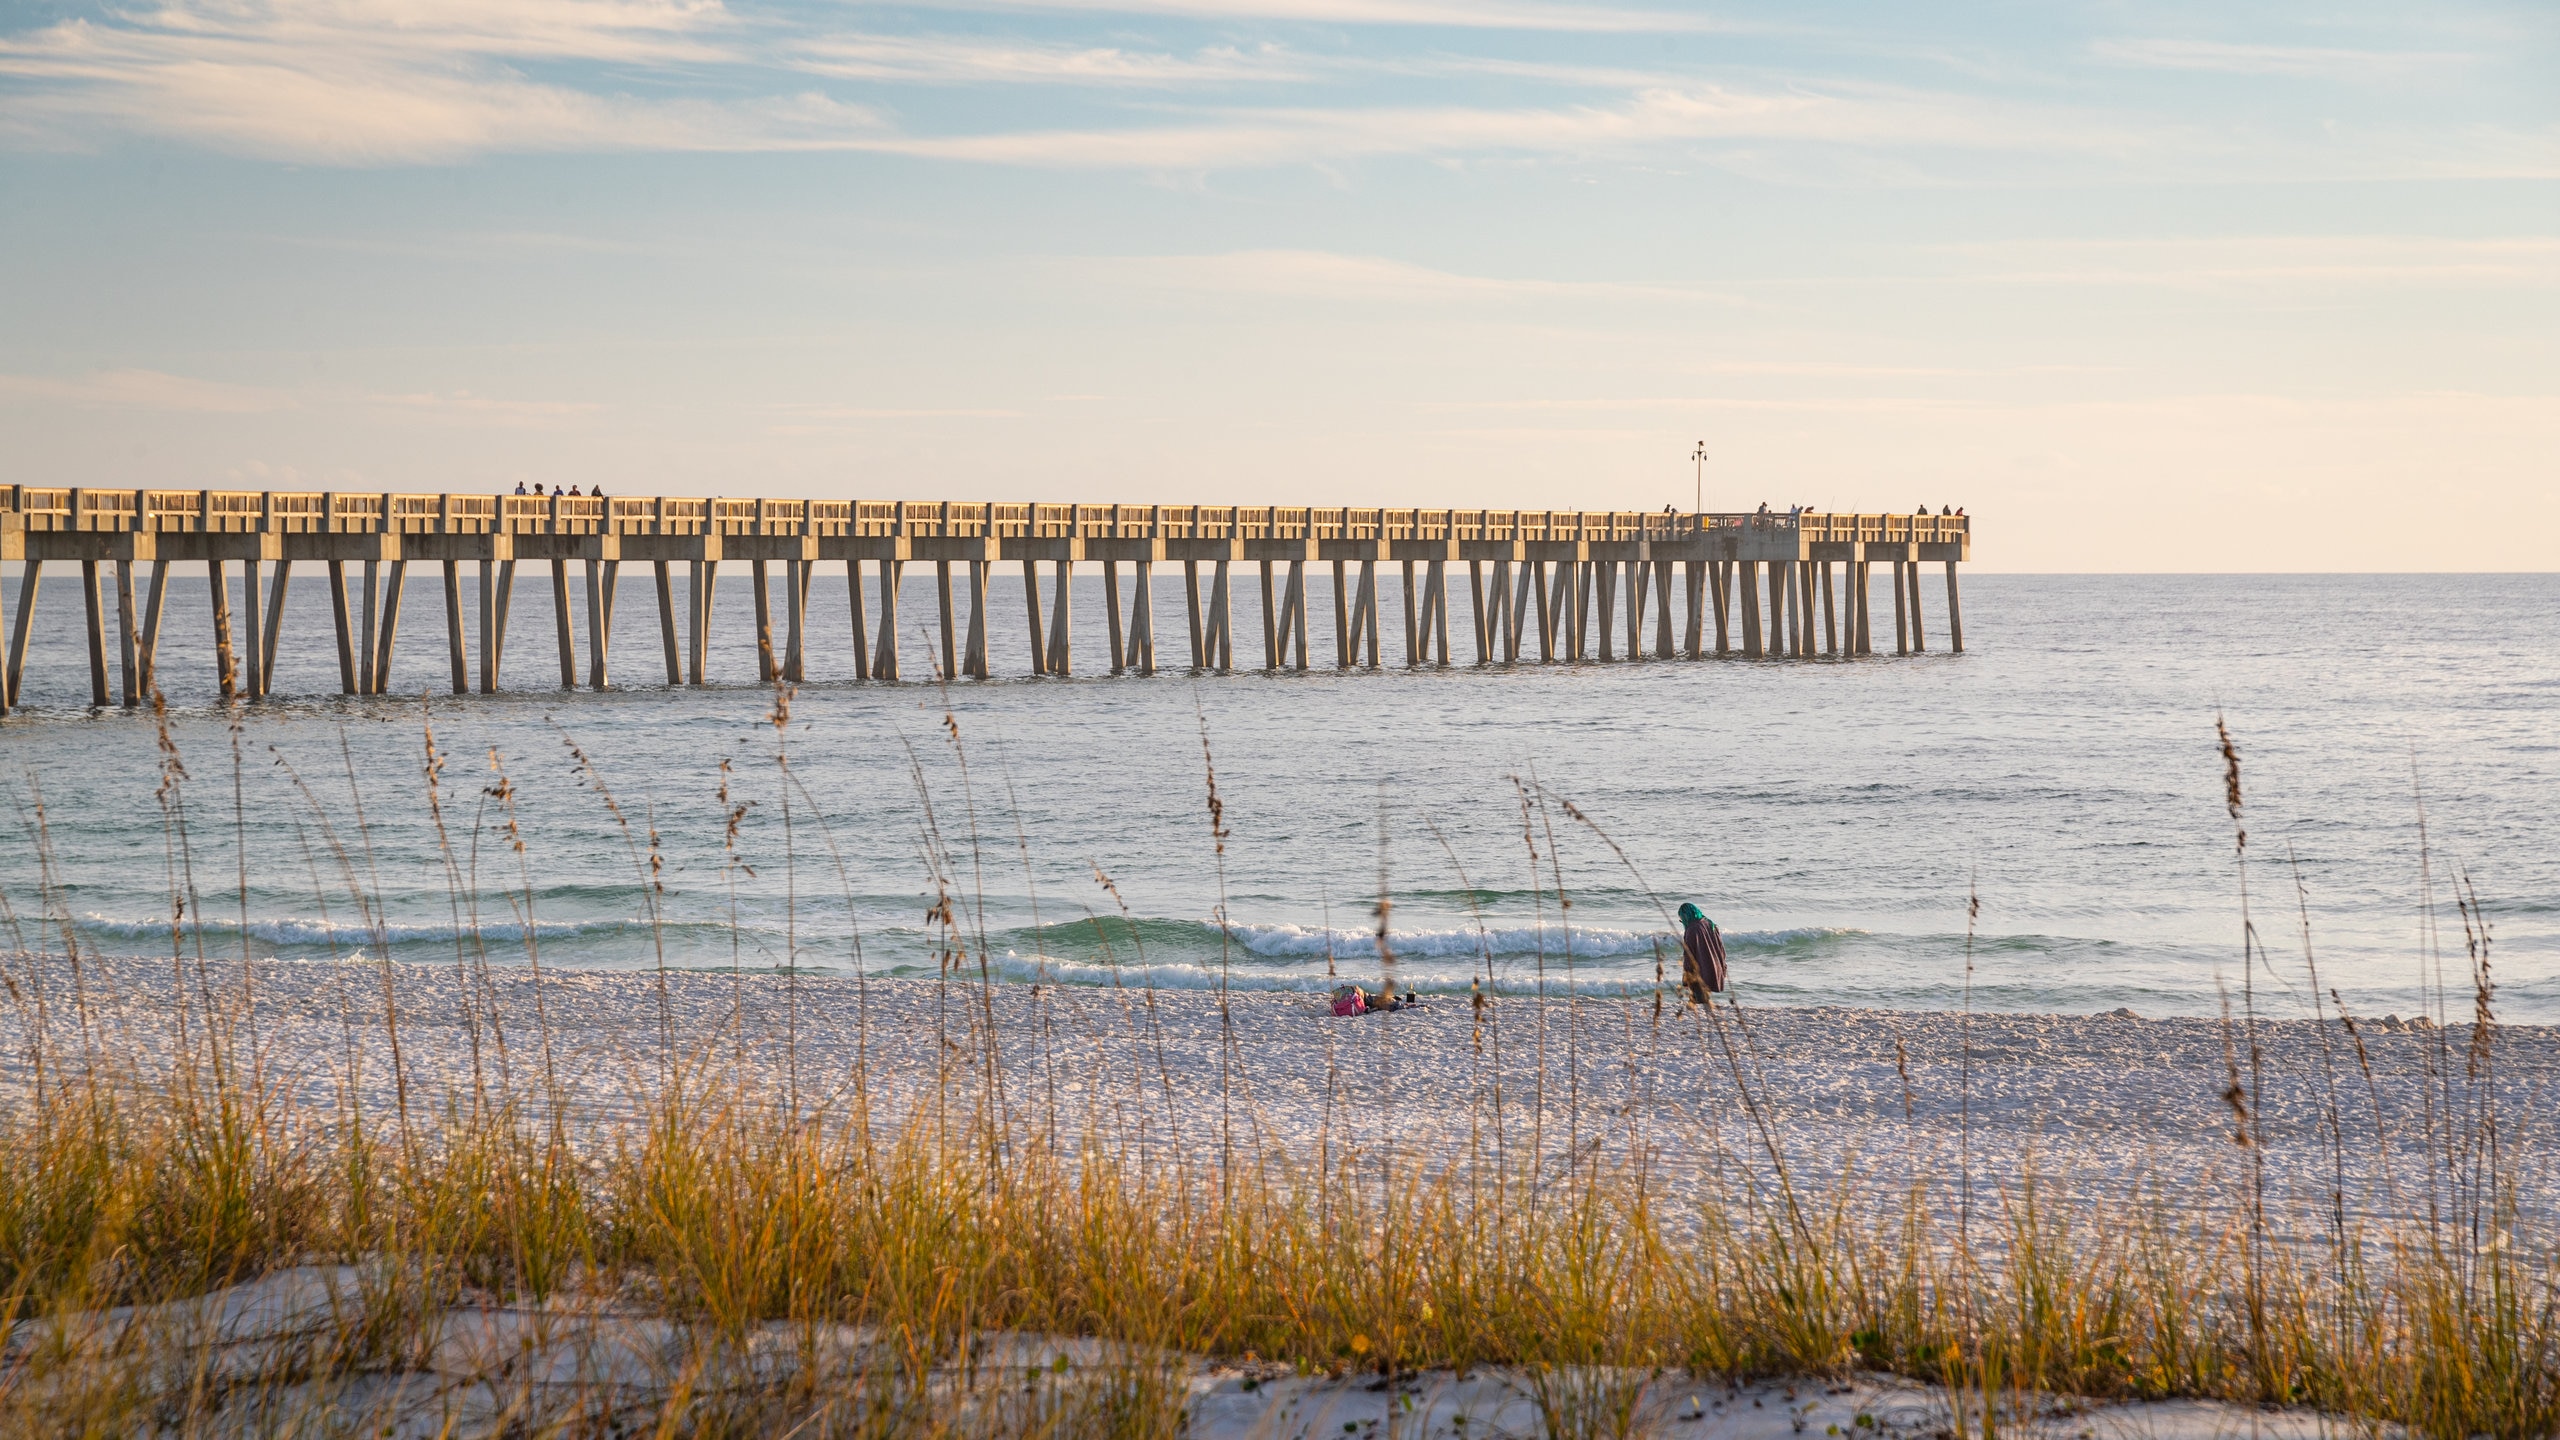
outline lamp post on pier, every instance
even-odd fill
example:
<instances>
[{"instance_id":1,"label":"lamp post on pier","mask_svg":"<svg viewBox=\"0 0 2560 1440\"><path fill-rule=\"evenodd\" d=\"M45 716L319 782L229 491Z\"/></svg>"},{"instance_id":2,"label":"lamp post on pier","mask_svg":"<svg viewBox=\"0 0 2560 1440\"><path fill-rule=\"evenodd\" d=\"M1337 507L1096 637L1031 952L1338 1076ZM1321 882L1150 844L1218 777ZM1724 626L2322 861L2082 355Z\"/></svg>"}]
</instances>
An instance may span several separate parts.
<instances>
[{"instance_id":1,"label":"lamp post on pier","mask_svg":"<svg viewBox=\"0 0 2560 1440\"><path fill-rule=\"evenodd\" d=\"M1694 513L1703 514L1703 465L1708 453L1705 448L1704 441L1700 440L1696 444L1692 457L1696 467L1696 492Z\"/></svg>"}]
</instances>

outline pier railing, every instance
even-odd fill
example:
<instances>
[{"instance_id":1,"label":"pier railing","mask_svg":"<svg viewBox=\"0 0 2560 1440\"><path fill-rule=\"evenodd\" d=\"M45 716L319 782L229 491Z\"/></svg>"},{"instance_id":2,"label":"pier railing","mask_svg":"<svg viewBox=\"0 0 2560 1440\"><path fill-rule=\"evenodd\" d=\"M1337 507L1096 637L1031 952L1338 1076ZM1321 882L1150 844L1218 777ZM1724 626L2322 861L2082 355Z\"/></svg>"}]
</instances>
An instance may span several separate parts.
<instances>
[{"instance_id":1,"label":"pier railing","mask_svg":"<svg viewBox=\"0 0 2560 1440\"><path fill-rule=\"evenodd\" d=\"M1951 515L1815 512L1793 514L1333 507L495 495L450 493L113 489L18 485L0 487L0 514L17 516L28 531L340 534L690 535L1134 540L1155 539L1677 542L1718 530L1795 535L1815 543L1948 543L1968 534L1968 518Z\"/></svg>"}]
</instances>

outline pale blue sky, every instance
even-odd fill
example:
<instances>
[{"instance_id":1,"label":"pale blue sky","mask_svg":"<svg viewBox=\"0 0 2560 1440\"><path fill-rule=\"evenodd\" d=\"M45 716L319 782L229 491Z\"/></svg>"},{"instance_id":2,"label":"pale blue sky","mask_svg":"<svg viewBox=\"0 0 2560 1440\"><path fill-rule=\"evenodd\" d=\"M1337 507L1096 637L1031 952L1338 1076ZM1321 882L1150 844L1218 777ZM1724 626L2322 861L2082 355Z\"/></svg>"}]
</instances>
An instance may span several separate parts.
<instances>
[{"instance_id":1,"label":"pale blue sky","mask_svg":"<svg viewBox=\"0 0 2560 1440\"><path fill-rule=\"evenodd\" d=\"M572 0L185 0L117 6L17 1L0 10L0 478L34 483L478 490L534 479L673 493L1651 508L1690 501L1692 443L1709 444L1709 506L1965 504L1981 521L1980 563L2004 569L2550 569L2560 500L2560 6L2524 5L1605 6L1429 0L1049 0L916 6Z\"/></svg>"}]
</instances>

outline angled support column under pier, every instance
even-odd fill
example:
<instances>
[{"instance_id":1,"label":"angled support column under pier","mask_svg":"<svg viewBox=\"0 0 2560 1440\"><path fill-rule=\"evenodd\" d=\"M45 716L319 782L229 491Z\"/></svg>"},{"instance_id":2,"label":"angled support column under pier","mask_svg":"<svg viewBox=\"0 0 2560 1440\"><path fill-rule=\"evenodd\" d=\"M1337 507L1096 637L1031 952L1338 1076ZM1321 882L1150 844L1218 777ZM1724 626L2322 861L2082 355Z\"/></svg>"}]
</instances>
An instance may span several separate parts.
<instances>
[{"instance_id":1,"label":"angled support column under pier","mask_svg":"<svg viewBox=\"0 0 2560 1440\"><path fill-rule=\"evenodd\" d=\"M953 587L952 561L938 559L935 563L935 580L941 647L940 675L944 680L955 678L960 674L960 640L955 621L955 597Z\"/></svg>"},{"instance_id":2,"label":"angled support column under pier","mask_svg":"<svg viewBox=\"0 0 2560 1440\"><path fill-rule=\"evenodd\" d=\"M1135 656L1136 667L1142 675L1153 676L1157 668L1152 621L1152 560L1141 559L1136 562L1135 589L1131 602L1130 634Z\"/></svg>"},{"instance_id":3,"label":"angled support column under pier","mask_svg":"<svg viewBox=\"0 0 2560 1440\"><path fill-rule=\"evenodd\" d=\"M245 644L242 648L243 695L252 702L259 699L267 692L268 680L263 662L262 623L261 560L247 557L242 563L243 571L242 593Z\"/></svg>"},{"instance_id":4,"label":"angled support column under pier","mask_svg":"<svg viewBox=\"0 0 2560 1440\"><path fill-rule=\"evenodd\" d=\"M1430 561L1430 585L1432 604L1432 638L1436 648L1438 664L1445 669L1451 665L1450 642L1448 563L1444 558Z\"/></svg>"},{"instance_id":5,"label":"angled support column under pier","mask_svg":"<svg viewBox=\"0 0 2560 1440\"><path fill-rule=\"evenodd\" d=\"M1709 562L1694 559L1683 562L1684 580L1685 624L1683 652L1688 660L1702 659L1706 583L1711 568Z\"/></svg>"},{"instance_id":6,"label":"angled support column under pier","mask_svg":"<svg viewBox=\"0 0 2560 1440\"><path fill-rule=\"evenodd\" d=\"M1129 655L1124 632L1119 564L1118 559L1104 559L1103 566L1104 596L1106 607L1109 654L1109 674L1122 675L1129 667Z\"/></svg>"},{"instance_id":7,"label":"angled support column under pier","mask_svg":"<svg viewBox=\"0 0 2560 1440\"><path fill-rule=\"evenodd\" d=\"M683 684L677 621L674 603L670 561L658 558L653 565L655 588L660 620L666 683L670 688ZM859 636L859 588L856 584L857 632Z\"/></svg>"},{"instance_id":8,"label":"angled support column under pier","mask_svg":"<svg viewBox=\"0 0 2560 1440\"><path fill-rule=\"evenodd\" d=\"M1872 575L1870 562L1862 557L1850 562L1848 575L1850 615L1851 651L1853 655L1872 655L1871 612Z\"/></svg>"},{"instance_id":9,"label":"angled support column under pier","mask_svg":"<svg viewBox=\"0 0 2560 1440\"><path fill-rule=\"evenodd\" d=\"M1494 633L1486 609L1486 593L1483 561L1470 559L1468 563L1471 595L1471 615L1475 636L1476 663L1481 666L1491 662L1493 654L1492 638Z\"/></svg>"},{"instance_id":10,"label":"angled support column under pier","mask_svg":"<svg viewBox=\"0 0 2560 1440\"><path fill-rule=\"evenodd\" d=\"M1309 669L1309 627L1305 560L1291 560L1286 603L1291 622L1290 631L1294 646L1294 668L1302 673Z\"/></svg>"},{"instance_id":11,"label":"angled support column under pier","mask_svg":"<svg viewBox=\"0 0 2560 1440\"><path fill-rule=\"evenodd\" d=\"M1401 615L1405 639L1404 655L1406 669L1414 668L1422 663L1421 639L1422 607L1416 584L1415 562L1407 558L1401 565L1402 594Z\"/></svg>"},{"instance_id":12,"label":"angled support column under pier","mask_svg":"<svg viewBox=\"0 0 2560 1440\"><path fill-rule=\"evenodd\" d=\"M1039 561L1025 556L1021 562L1030 647L1031 672L1035 675L1048 674L1047 641L1040 590Z\"/></svg>"},{"instance_id":13,"label":"angled support column under pier","mask_svg":"<svg viewBox=\"0 0 2560 1440\"><path fill-rule=\"evenodd\" d=\"M1619 607L1614 627L1622 652L1620 658L1623 663L1641 660L1644 655L1643 637L1645 610L1648 594L1647 576L1643 560L1612 560L1608 567L1618 574L1620 588Z\"/></svg>"},{"instance_id":14,"label":"angled support column under pier","mask_svg":"<svg viewBox=\"0 0 2560 1440\"><path fill-rule=\"evenodd\" d=\"M156 650L166 594L169 562L155 557L151 564L149 580L141 592L133 639L134 669L133 698L129 703L138 706L152 695L156 686ZM266 642L266 673L271 677L273 669L275 614L280 607L280 600L268 612L269 633ZM278 585L288 567L279 566Z\"/></svg>"},{"instance_id":15,"label":"angled support column under pier","mask_svg":"<svg viewBox=\"0 0 2560 1440\"><path fill-rule=\"evenodd\" d=\"M1263 635L1266 673L1276 673L1281 667L1281 649L1283 641L1283 626L1278 595L1274 561L1268 558L1258 560Z\"/></svg>"},{"instance_id":16,"label":"angled support column under pier","mask_svg":"<svg viewBox=\"0 0 2560 1440\"><path fill-rule=\"evenodd\" d=\"M337 646L342 695L359 694L355 641L346 582L345 561L330 559L326 564L335 637ZM483 562L482 580L483 600L483 631L485 635L487 621L489 575L487 562Z\"/></svg>"},{"instance_id":17,"label":"angled support column under pier","mask_svg":"<svg viewBox=\"0 0 2560 1440\"><path fill-rule=\"evenodd\" d=\"M110 702L98 561L85 559L80 561L92 690L92 707L104 709ZM232 691L227 647L220 652L223 699L230 700ZM225 608L220 629L227 642L227 612ZM214 584L220 585L218 568Z\"/></svg>"},{"instance_id":18,"label":"angled support column under pier","mask_svg":"<svg viewBox=\"0 0 2560 1440\"><path fill-rule=\"evenodd\" d=\"M1261 566L1264 594L1266 653L1266 670L1275 673L1287 667L1289 648L1293 639L1304 640L1298 633L1295 603L1300 576L1295 568L1299 562L1290 562L1292 568L1284 580L1275 574L1277 562L1263 559Z\"/></svg>"},{"instance_id":19,"label":"angled support column under pier","mask_svg":"<svg viewBox=\"0 0 2560 1440\"><path fill-rule=\"evenodd\" d=\"M1796 633L1798 658L1811 658L1818 653L1816 622L1817 583L1814 565L1808 561L1797 561L1792 568L1795 593L1792 597L1797 616Z\"/></svg>"},{"instance_id":20,"label":"angled support column under pier","mask_svg":"<svg viewBox=\"0 0 2560 1440\"><path fill-rule=\"evenodd\" d=\"M1578 559L1572 562L1573 579L1567 590L1571 629L1570 634L1569 657L1577 662L1590 657L1590 624L1592 617L1595 582L1594 565Z\"/></svg>"},{"instance_id":21,"label":"angled support column under pier","mask_svg":"<svg viewBox=\"0 0 2560 1440\"><path fill-rule=\"evenodd\" d=\"M578 659L575 641L575 631L566 559L555 555L549 562L555 624L555 641L561 690L574 690L578 684Z\"/></svg>"},{"instance_id":22,"label":"angled support column under pier","mask_svg":"<svg viewBox=\"0 0 2560 1440\"><path fill-rule=\"evenodd\" d=\"M1521 664L1521 644L1536 613L1531 606L1531 590L1535 583L1540 561L1492 561L1492 574L1503 589L1503 664Z\"/></svg>"},{"instance_id":23,"label":"angled support column under pier","mask_svg":"<svg viewBox=\"0 0 2560 1440\"><path fill-rule=\"evenodd\" d=\"M481 562L481 693L495 693L500 682L504 647L510 614L516 561L509 559Z\"/></svg>"},{"instance_id":24,"label":"angled support column under pier","mask_svg":"<svg viewBox=\"0 0 2560 1440\"><path fill-rule=\"evenodd\" d=\"M206 562L211 596L216 667L220 698L226 705L238 697L238 677L234 647L228 581L223 560L216 559Z\"/></svg>"},{"instance_id":25,"label":"angled support column under pier","mask_svg":"<svg viewBox=\"0 0 2560 1440\"><path fill-rule=\"evenodd\" d=\"M379 627L376 635L373 668L374 695L389 694L389 682L402 601L405 593L406 559L395 559L390 562L381 601Z\"/></svg>"},{"instance_id":26,"label":"angled support column under pier","mask_svg":"<svg viewBox=\"0 0 2560 1440\"><path fill-rule=\"evenodd\" d=\"M1222 558L1213 562L1213 574L1207 617L1211 666L1219 673L1230 673L1233 666L1233 623L1230 561Z\"/></svg>"},{"instance_id":27,"label":"angled support column under pier","mask_svg":"<svg viewBox=\"0 0 2560 1440\"><path fill-rule=\"evenodd\" d=\"M1607 561L1596 561L1590 567L1592 588L1596 590L1596 607L1598 660L1612 663L1617 657L1613 633L1616 619L1617 583L1617 564Z\"/></svg>"},{"instance_id":28,"label":"angled support column under pier","mask_svg":"<svg viewBox=\"0 0 2560 1440\"><path fill-rule=\"evenodd\" d=\"M814 561L793 558L785 562L786 602L786 638L784 678L794 684L805 683L805 632L807 601Z\"/></svg>"},{"instance_id":29,"label":"angled support column under pier","mask_svg":"<svg viewBox=\"0 0 2560 1440\"><path fill-rule=\"evenodd\" d=\"M1672 600L1675 562L1667 559L1657 559L1653 563L1657 621L1655 653L1657 659L1669 660L1675 657Z\"/></svg>"},{"instance_id":30,"label":"angled support column under pier","mask_svg":"<svg viewBox=\"0 0 2560 1440\"><path fill-rule=\"evenodd\" d=\"M1627 598L1625 626L1626 657L1630 662L1644 658L1644 622L1650 589L1649 582L1651 578L1648 560L1637 559L1624 562Z\"/></svg>"},{"instance_id":31,"label":"angled support column under pier","mask_svg":"<svg viewBox=\"0 0 2560 1440\"><path fill-rule=\"evenodd\" d=\"M1772 561L1767 568L1769 606L1764 639L1764 651L1770 658L1791 657L1794 648L1790 631L1793 591L1790 572L1792 561Z\"/></svg>"},{"instance_id":32,"label":"angled support column under pier","mask_svg":"<svg viewBox=\"0 0 2560 1440\"><path fill-rule=\"evenodd\" d=\"M31 557L22 562L19 595L4 671L0 673L0 710L17 708L20 704L23 667L31 631L30 626L41 577L43 560Z\"/></svg>"},{"instance_id":33,"label":"angled support column under pier","mask_svg":"<svg viewBox=\"0 0 2560 1440\"><path fill-rule=\"evenodd\" d=\"M902 580L903 560L888 559L879 562L878 593L880 614L873 654L873 678L892 682L900 679L900 662L897 609Z\"/></svg>"},{"instance_id":34,"label":"angled support column under pier","mask_svg":"<svg viewBox=\"0 0 2560 1440\"><path fill-rule=\"evenodd\" d=\"M1742 653L1745 658L1763 658L1763 646L1759 575L1760 565L1757 561L1736 561L1736 591L1741 602L1741 633Z\"/></svg>"},{"instance_id":35,"label":"angled support column under pier","mask_svg":"<svg viewBox=\"0 0 2560 1440\"><path fill-rule=\"evenodd\" d=\"M359 694L368 695L375 693L374 657L376 648L377 622L376 608L379 588L378 559L367 559L362 564L361 576L363 591L359 607L360 625L356 633Z\"/></svg>"},{"instance_id":36,"label":"angled support column under pier","mask_svg":"<svg viewBox=\"0 0 2560 1440\"><path fill-rule=\"evenodd\" d=\"M1896 557L1891 563L1889 579L1893 589L1896 630L1896 655L1907 655L1911 653L1907 599L1908 587L1904 574L1905 561Z\"/></svg>"},{"instance_id":37,"label":"angled support column under pier","mask_svg":"<svg viewBox=\"0 0 2560 1440\"><path fill-rule=\"evenodd\" d=\"M694 595L691 613L692 627L688 657L688 680L692 685L701 686L708 684L707 654L712 627L721 559L715 555L693 562Z\"/></svg>"},{"instance_id":38,"label":"angled support column under pier","mask_svg":"<svg viewBox=\"0 0 2560 1440\"><path fill-rule=\"evenodd\" d=\"M292 560L280 558L277 562L266 606L263 634L255 640L261 649L261 673L267 689L263 694L272 692L292 568ZM155 562L144 627L144 685L147 693L158 631L165 562Z\"/></svg>"},{"instance_id":39,"label":"angled support column under pier","mask_svg":"<svg viewBox=\"0 0 2560 1440\"><path fill-rule=\"evenodd\" d=\"M1332 562L1332 594L1335 618L1337 669L1348 669L1352 667L1351 612L1346 559L1336 558Z\"/></svg>"},{"instance_id":40,"label":"angled support column under pier","mask_svg":"<svg viewBox=\"0 0 2560 1440\"><path fill-rule=\"evenodd\" d=\"M156 687L157 653L169 584L169 561L155 559L144 603L144 611L141 619L140 668L139 682L141 693L148 697ZM269 669L272 673L273 631L281 612L280 599L270 613ZM283 578L280 570L279 587Z\"/></svg>"},{"instance_id":41,"label":"angled support column under pier","mask_svg":"<svg viewBox=\"0 0 2560 1440\"><path fill-rule=\"evenodd\" d=\"M1054 561L1055 597L1051 607L1047 657L1050 674L1064 678L1072 675L1072 560L1063 558Z\"/></svg>"},{"instance_id":42,"label":"angled support column under pier","mask_svg":"<svg viewBox=\"0 0 2560 1440\"><path fill-rule=\"evenodd\" d=\"M596 690L607 689L609 681L609 653L614 605L618 592L619 559L590 559L585 562L588 621L588 686Z\"/></svg>"},{"instance_id":43,"label":"angled support column under pier","mask_svg":"<svg viewBox=\"0 0 2560 1440\"><path fill-rule=\"evenodd\" d=\"M1363 559L1360 571L1353 624L1353 646L1355 655L1365 655L1364 664L1373 672L1381 668L1381 633L1382 625L1376 560Z\"/></svg>"},{"instance_id":44,"label":"angled support column under pier","mask_svg":"<svg viewBox=\"0 0 2560 1440\"><path fill-rule=\"evenodd\" d=\"M1365 608L1365 665L1372 671L1382 670L1383 629L1382 604L1383 587L1377 562L1364 560L1361 587L1361 598Z\"/></svg>"},{"instance_id":45,"label":"angled support column under pier","mask_svg":"<svg viewBox=\"0 0 2560 1440\"><path fill-rule=\"evenodd\" d=\"M1534 615L1540 664L1555 661L1555 620L1551 595L1551 566L1544 561L1532 559L1524 567L1523 579L1533 591Z\"/></svg>"},{"instance_id":46,"label":"angled support column under pier","mask_svg":"<svg viewBox=\"0 0 2560 1440\"><path fill-rule=\"evenodd\" d=\"M778 656L772 632L770 596L770 575L768 561L762 556L750 557L750 579L754 597L754 618L759 684L772 685L778 673Z\"/></svg>"},{"instance_id":47,"label":"angled support column under pier","mask_svg":"<svg viewBox=\"0 0 2560 1440\"><path fill-rule=\"evenodd\" d=\"M125 558L116 563L116 596L120 645L121 702L127 708L138 708L143 691L141 687L137 604L133 574L134 562Z\"/></svg>"},{"instance_id":48,"label":"angled support column under pier","mask_svg":"<svg viewBox=\"0 0 2560 1440\"><path fill-rule=\"evenodd\" d=\"M1438 598L1435 582L1440 561L1423 561L1419 589L1409 595L1408 631L1415 637L1417 648L1407 668L1434 663L1435 607ZM1407 561L1407 572L1412 573L1414 562Z\"/></svg>"},{"instance_id":49,"label":"angled support column under pier","mask_svg":"<svg viewBox=\"0 0 2560 1440\"><path fill-rule=\"evenodd\" d=\"M993 562L981 560L963 561L970 609L966 651L963 660L964 673L970 678L983 681L990 678L988 647L990 620L988 609Z\"/></svg>"},{"instance_id":50,"label":"angled support column under pier","mask_svg":"<svg viewBox=\"0 0 2560 1440\"><path fill-rule=\"evenodd\" d=\"M1909 591L1911 646L1913 653L1925 653L1926 648L1922 606L1921 565L1916 558L1905 563L1904 572Z\"/></svg>"},{"instance_id":51,"label":"angled support column under pier","mask_svg":"<svg viewBox=\"0 0 2560 1440\"><path fill-rule=\"evenodd\" d=\"M853 557L846 562L854 676L859 680L871 680L870 645L870 632L867 618L861 558Z\"/></svg>"},{"instance_id":52,"label":"angled support column under pier","mask_svg":"<svg viewBox=\"0 0 2560 1440\"><path fill-rule=\"evenodd\" d=\"M1185 559L1183 563L1183 579L1191 648L1191 668L1195 671L1206 670L1208 653L1199 586L1198 561Z\"/></svg>"},{"instance_id":53,"label":"angled support column under pier","mask_svg":"<svg viewBox=\"0 0 2560 1440\"><path fill-rule=\"evenodd\" d=\"M470 683L459 573L460 561L448 558L441 562L451 688L454 694L468 694Z\"/></svg>"},{"instance_id":54,"label":"angled support column under pier","mask_svg":"<svg viewBox=\"0 0 2560 1440\"><path fill-rule=\"evenodd\" d=\"M1335 560L1335 579L1337 627L1337 669L1352 670L1358 665L1365 620L1360 577L1349 568L1352 562Z\"/></svg>"},{"instance_id":55,"label":"angled support column under pier","mask_svg":"<svg viewBox=\"0 0 2560 1440\"><path fill-rule=\"evenodd\" d=\"M1730 656L1734 651L1734 635L1736 628L1733 596L1735 588L1733 581L1739 565L1737 561L1709 562L1709 582L1715 622L1715 654L1720 657Z\"/></svg>"},{"instance_id":56,"label":"angled support column under pier","mask_svg":"<svg viewBox=\"0 0 2560 1440\"><path fill-rule=\"evenodd\" d=\"M1821 605L1825 653L1836 657L1842 654L1834 587L1832 562L1824 560L1820 567Z\"/></svg>"},{"instance_id":57,"label":"angled support column under pier","mask_svg":"<svg viewBox=\"0 0 2560 1440\"><path fill-rule=\"evenodd\" d=\"M1944 562L1949 620L1950 653L1962 654L1964 649L1956 561L1951 559Z\"/></svg>"}]
</instances>

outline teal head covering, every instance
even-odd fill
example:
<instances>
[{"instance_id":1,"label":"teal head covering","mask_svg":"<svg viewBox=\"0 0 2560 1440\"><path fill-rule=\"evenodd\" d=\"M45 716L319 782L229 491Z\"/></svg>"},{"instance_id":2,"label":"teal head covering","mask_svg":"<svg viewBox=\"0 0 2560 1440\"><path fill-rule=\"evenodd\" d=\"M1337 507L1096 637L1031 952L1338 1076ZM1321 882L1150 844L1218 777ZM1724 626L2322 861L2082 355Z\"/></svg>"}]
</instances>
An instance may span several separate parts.
<instances>
[{"instance_id":1,"label":"teal head covering","mask_svg":"<svg viewBox=\"0 0 2560 1440\"><path fill-rule=\"evenodd\" d=\"M1678 916L1684 924L1699 921L1705 918L1702 912L1696 904L1689 902L1685 902L1679 907Z\"/></svg>"}]
</instances>

